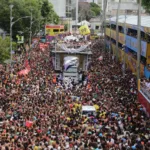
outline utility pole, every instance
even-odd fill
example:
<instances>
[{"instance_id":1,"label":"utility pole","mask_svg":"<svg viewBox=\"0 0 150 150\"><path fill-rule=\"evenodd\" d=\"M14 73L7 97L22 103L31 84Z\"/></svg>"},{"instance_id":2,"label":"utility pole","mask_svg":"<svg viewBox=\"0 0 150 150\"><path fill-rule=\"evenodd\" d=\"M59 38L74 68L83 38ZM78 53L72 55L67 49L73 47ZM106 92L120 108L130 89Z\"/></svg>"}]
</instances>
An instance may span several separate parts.
<instances>
[{"instance_id":1,"label":"utility pole","mask_svg":"<svg viewBox=\"0 0 150 150\"><path fill-rule=\"evenodd\" d=\"M138 44L137 59L137 84L140 79L140 68L141 54L141 28L140 30L141 26L141 0L138 0L138 33L137 37L138 35L137 41L138 39Z\"/></svg>"},{"instance_id":2,"label":"utility pole","mask_svg":"<svg viewBox=\"0 0 150 150\"><path fill-rule=\"evenodd\" d=\"M76 32L77 30L78 18L78 5L79 7L78 2L80 0L76 0Z\"/></svg>"},{"instance_id":3,"label":"utility pole","mask_svg":"<svg viewBox=\"0 0 150 150\"><path fill-rule=\"evenodd\" d=\"M12 13L13 5L8 6L10 7L10 45L11 59L11 74L12 72L12 19L13 21Z\"/></svg>"},{"instance_id":4,"label":"utility pole","mask_svg":"<svg viewBox=\"0 0 150 150\"><path fill-rule=\"evenodd\" d=\"M103 34L101 35L104 35L104 51L106 51L106 36L105 38L106 32L106 14L107 4L107 0L104 1L104 5L103 18L103 25L104 29L103 30Z\"/></svg>"},{"instance_id":5,"label":"utility pole","mask_svg":"<svg viewBox=\"0 0 150 150\"><path fill-rule=\"evenodd\" d=\"M70 31L69 18L70 17L69 12L69 10L70 4L68 0L67 9L67 16L68 20L67 18L68 22L68 32L70 32Z\"/></svg>"},{"instance_id":6,"label":"utility pole","mask_svg":"<svg viewBox=\"0 0 150 150\"><path fill-rule=\"evenodd\" d=\"M125 60L125 56L126 52L125 53L126 47L126 21L127 15L127 11L125 9L125 16L124 29L124 45L123 49L124 51L123 64L123 75L125 75L126 64Z\"/></svg>"},{"instance_id":7,"label":"utility pole","mask_svg":"<svg viewBox=\"0 0 150 150\"><path fill-rule=\"evenodd\" d=\"M117 13L116 20L116 59L119 60L118 46L119 41L118 43L119 35L118 29L119 31L118 26L118 21L120 8L121 0L119 0L118 5Z\"/></svg>"},{"instance_id":8,"label":"utility pole","mask_svg":"<svg viewBox=\"0 0 150 150\"><path fill-rule=\"evenodd\" d=\"M102 13L104 10L104 0L102 0L102 5L101 3L102 7Z\"/></svg>"},{"instance_id":9,"label":"utility pole","mask_svg":"<svg viewBox=\"0 0 150 150\"><path fill-rule=\"evenodd\" d=\"M30 25L30 35L29 48L31 51L32 38L32 18L33 20L32 15L32 10L31 8L31 12Z\"/></svg>"},{"instance_id":10,"label":"utility pole","mask_svg":"<svg viewBox=\"0 0 150 150\"><path fill-rule=\"evenodd\" d=\"M111 15L110 16L109 24L110 26L110 33L109 46L109 57L111 60L111 50L112 52L111 45L112 47L111 40ZM110 10L110 15L111 13L111 12Z\"/></svg>"}]
</instances>

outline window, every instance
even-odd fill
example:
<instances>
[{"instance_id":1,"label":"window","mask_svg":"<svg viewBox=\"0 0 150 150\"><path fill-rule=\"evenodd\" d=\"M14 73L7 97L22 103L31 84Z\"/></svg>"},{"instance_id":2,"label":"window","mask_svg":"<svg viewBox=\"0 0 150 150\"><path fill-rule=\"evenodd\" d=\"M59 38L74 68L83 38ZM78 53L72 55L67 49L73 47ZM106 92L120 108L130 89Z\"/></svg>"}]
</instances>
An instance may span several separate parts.
<instances>
[{"instance_id":1,"label":"window","mask_svg":"<svg viewBox=\"0 0 150 150\"><path fill-rule=\"evenodd\" d=\"M53 32L59 32L59 30L57 29L53 29Z\"/></svg>"},{"instance_id":2,"label":"window","mask_svg":"<svg viewBox=\"0 0 150 150\"><path fill-rule=\"evenodd\" d=\"M99 28L99 26L96 26L95 29L98 30Z\"/></svg>"},{"instance_id":3,"label":"window","mask_svg":"<svg viewBox=\"0 0 150 150\"><path fill-rule=\"evenodd\" d=\"M60 32L63 32L64 30L65 29L60 29Z\"/></svg>"}]
</instances>

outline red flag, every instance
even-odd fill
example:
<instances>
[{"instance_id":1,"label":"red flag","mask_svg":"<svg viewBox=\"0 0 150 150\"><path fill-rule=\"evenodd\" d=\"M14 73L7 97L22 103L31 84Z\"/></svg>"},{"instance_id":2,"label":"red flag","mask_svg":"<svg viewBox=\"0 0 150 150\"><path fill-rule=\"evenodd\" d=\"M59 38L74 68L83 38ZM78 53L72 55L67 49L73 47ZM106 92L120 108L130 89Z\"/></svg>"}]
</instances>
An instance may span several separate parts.
<instances>
[{"instance_id":1,"label":"red flag","mask_svg":"<svg viewBox=\"0 0 150 150\"><path fill-rule=\"evenodd\" d=\"M26 121L25 125L27 125L25 126L29 128L32 127L33 123L32 121L31 121Z\"/></svg>"}]
</instances>

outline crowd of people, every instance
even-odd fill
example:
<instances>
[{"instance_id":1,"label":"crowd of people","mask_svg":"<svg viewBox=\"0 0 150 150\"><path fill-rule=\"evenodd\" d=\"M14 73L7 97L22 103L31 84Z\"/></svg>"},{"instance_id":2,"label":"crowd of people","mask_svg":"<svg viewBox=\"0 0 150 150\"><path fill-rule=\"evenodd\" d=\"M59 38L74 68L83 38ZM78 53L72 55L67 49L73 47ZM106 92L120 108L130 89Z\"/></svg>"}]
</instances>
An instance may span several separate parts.
<instances>
[{"instance_id":1,"label":"crowd of people","mask_svg":"<svg viewBox=\"0 0 150 150\"><path fill-rule=\"evenodd\" d=\"M150 150L150 121L145 114L144 109L137 101L137 88L135 76L127 69L125 75L122 74L121 65L113 59L108 54L103 51L102 41L98 41L92 44L92 54L91 64L88 72L85 72L85 76L86 84L73 84L73 88L66 88L62 81L53 82L53 76L55 73L53 69L52 60L49 49L41 50L38 48L34 48L28 55L23 53L20 57L20 62L16 63L10 71L3 67L0 70L1 74L0 89L0 149L3 150L128 150L132 149L141 150ZM96 116L85 116L81 114L81 109L83 105L95 106L96 110ZM18 76L17 73L25 67L24 62L28 62L31 68L29 74L22 76ZM98 58L102 56L100 61ZM29 61L25 60L29 57Z\"/></svg>"}]
</instances>

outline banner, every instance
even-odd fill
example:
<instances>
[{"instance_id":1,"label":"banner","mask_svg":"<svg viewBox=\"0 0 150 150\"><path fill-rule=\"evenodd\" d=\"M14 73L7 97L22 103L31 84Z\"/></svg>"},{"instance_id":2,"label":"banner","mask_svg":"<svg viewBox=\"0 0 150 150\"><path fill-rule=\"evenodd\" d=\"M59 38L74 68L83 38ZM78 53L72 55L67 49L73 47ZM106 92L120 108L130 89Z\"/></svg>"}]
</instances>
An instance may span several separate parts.
<instances>
[{"instance_id":1,"label":"banner","mask_svg":"<svg viewBox=\"0 0 150 150\"><path fill-rule=\"evenodd\" d=\"M86 45L80 45L82 46L77 49L73 48L68 48L66 44L57 44L61 49L69 53L77 53L82 51L86 49L91 43L90 43Z\"/></svg>"},{"instance_id":2,"label":"banner","mask_svg":"<svg viewBox=\"0 0 150 150\"><path fill-rule=\"evenodd\" d=\"M90 34L90 30L88 26L86 25L82 26L79 28L80 35L81 34L82 35L86 35Z\"/></svg>"},{"instance_id":3,"label":"banner","mask_svg":"<svg viewBox=\"0 0 150 150\"><path fill-rule=\"evenodd\" d=\"M46 48L48 48L49 43L40 43L39 46L40 50L42 50L44 52Z\"/></svg>"},{"instance_id":4,"label":"banner","mask_svg":"<svg viewBox=\"0 0 150 150\"><path fill-rule=\"evenodd\" d=\"M28 128L32 127L33 123L32 121L26 121L25 124L26 127Z\"/></svg>"},{"instance_id":5,"label":"banner","mask_svg":"<svg viewBox=\"0 0 150 150\"><path fill-rule=\"evenodd\" d=\"M24 67L26 68L18 72L19 77L20 76L27 75L30 71L31 70L28 60L26 59L24 63Z\"/></svg>"},{"instance_id":6,"label":"banner","mask_svg":"<svg viewBox=\"0 0 150 150\"><path fill-rule=\"evenodd\" d=\"M18 73L19 76L27 75L30 71L29 69L24 69L19 72Z\"/></svg>"},{"instance_id":7,"label":"banner","mask_svg":"<svg viewBox=\"0 0 150 150\"><path fill-rule=\"evenodd\" d=\"M64 68L66 71L69 67L74 66L78 67L79 63L79 61L78 57L70 56L68 56L64 58Z\"/></svg>"},{"instance_id":8,"label":"banner","mask_svg":"<svg viewBox=\"0 0 150 150\"><path fill-rule=\"evenodd\" d=\"M16 36L17 40L17 43L21 43L19 44L24 43L24 36L20 36L18 35Z\"/></svg>"}]
</instances>

